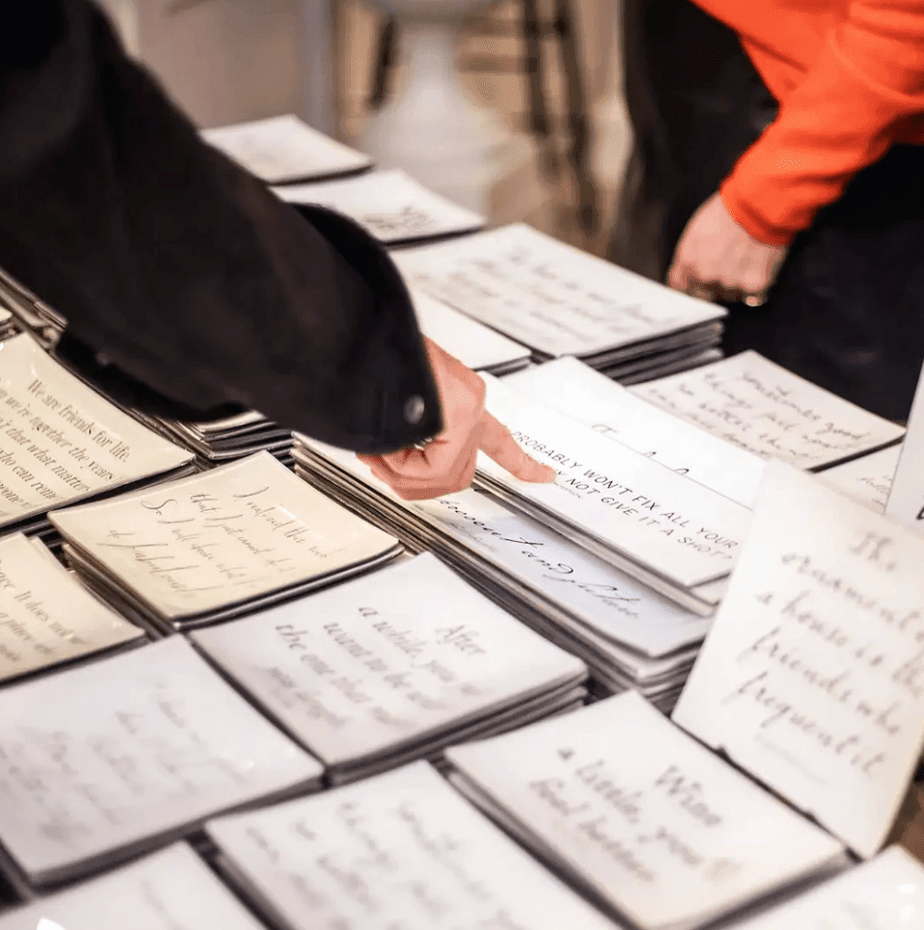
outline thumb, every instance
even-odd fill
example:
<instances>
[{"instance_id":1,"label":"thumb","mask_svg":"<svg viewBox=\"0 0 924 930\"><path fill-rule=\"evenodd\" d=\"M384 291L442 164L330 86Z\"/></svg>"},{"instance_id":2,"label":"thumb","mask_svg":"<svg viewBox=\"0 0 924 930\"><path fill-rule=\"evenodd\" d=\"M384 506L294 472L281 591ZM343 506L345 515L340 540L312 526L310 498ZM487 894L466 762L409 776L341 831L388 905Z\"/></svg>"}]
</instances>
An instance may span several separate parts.
<instances>
[{"instance_id":1,"label":"thumb","mask_svg":"<svg viewBox=\"0 0 924 930\"><path fill-rule=\"evenodd\" d=\"M687 271L686 265L676 252L667 275L667 285L673 289L683 292L687 291L690 281L690 277Z\"/></svg>"},{"instance_id":2,"label":"thumb","mask_svg":"<svg viewBox=\"0 0 924 930\"><path fill-rule=\"evenodd\" d=\"M531 482L544 483L554 481L557 474L554 469L537 461L528 455L514 440L510 431L486 410L482 416L480 449L504 469L518 479Z\"/></svg>"}]
</instances>

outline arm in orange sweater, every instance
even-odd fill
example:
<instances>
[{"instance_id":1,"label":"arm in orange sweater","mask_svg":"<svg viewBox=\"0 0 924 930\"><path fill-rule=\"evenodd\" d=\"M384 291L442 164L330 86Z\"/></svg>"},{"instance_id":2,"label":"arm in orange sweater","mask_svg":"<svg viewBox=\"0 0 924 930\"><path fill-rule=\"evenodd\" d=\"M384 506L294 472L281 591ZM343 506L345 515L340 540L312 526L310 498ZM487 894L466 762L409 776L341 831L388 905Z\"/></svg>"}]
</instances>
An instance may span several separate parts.
<instances>
[{"instance_id":1,"label":"arm in orange sweater","mask_svg":"<svg viewBox=\"0 0 924 930\"><path fill-rule=\"evenodd\" d=\"M838 199L851 177L880 158L908 125L909 117L924 116L924 3L920 0L854 0L846 20L832 31L819 57L801 84L783 100L777 119L739 160L720 190L728 211L753 238L765 243L787 245L801 229L807 228L820 208Z\"/></svg>"}]
</instances>

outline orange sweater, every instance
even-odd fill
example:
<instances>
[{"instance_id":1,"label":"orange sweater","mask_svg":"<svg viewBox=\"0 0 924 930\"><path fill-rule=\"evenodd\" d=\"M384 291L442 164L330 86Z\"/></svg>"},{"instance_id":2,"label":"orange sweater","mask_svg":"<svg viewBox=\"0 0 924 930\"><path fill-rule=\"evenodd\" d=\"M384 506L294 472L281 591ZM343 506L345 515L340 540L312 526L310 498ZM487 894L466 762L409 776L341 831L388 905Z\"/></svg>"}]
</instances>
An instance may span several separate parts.
<instances>
[{"instance_id":1,"label":"orange sweater","mask_svg":"<svg viewBox=\"0 0 924 930\"><path fill-rule=\"evenodd\" d=\"M780 106L777 119L739 160L721 188L723 200L732 215L755 239L772 244L789 244L797 232L809 226L819 209L839 198L851 177L883 156L894 142L924 143L924 0L694 0L703 9L732 28Z\"/></svg>"}]
</instances>

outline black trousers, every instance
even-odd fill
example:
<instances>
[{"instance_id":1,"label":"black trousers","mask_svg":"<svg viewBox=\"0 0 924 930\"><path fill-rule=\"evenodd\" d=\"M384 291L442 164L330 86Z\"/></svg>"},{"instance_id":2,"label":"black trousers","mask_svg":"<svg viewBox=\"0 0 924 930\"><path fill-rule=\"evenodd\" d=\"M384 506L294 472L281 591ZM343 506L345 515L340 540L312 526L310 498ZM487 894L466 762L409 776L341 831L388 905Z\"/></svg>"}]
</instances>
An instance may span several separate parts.
<instances>
[{"instance_id":1,"label":"black trousers","mask_svg":"<svg viewBox=\"0 0 924 930\"><path fill-rule=\"evenodd\" d=\"M820 212L811 228L797 237L765 307L755 309L730 304L725 339L726 353L753 348L793 371L866 408L892 419L906 419L924 358L924 146L895 145L885 157L855 177L840 200ZM686 0L625 0L624 43L627 100L636 140L624 187L620 216L610 242L610 259L650 277L663 281L679 236L695 209L714 192L740 156L775 117L776 104L732 32Z\"/></svg>"}]
</instances>

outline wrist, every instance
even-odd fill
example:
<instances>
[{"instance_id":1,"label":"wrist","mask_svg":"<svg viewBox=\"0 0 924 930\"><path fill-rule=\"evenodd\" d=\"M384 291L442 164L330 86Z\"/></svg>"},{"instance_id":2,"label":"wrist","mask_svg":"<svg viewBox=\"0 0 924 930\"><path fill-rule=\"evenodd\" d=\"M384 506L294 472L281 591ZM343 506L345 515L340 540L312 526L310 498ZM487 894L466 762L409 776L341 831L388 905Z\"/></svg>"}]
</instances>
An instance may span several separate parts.
<instances>
[{"instance_id":1,"label":"wrist","mask_svg":"<svg viewBox=\"0 0 924 930\"><path fill-rule=\"evenodd\" d=\"M723 182L720 188L720 195L724 206L730 217L753 239L762 245L784 247L789 247L800 230L774 224L763 216L752 204L750 199L742 195L734 174Z\"/></svg>"}]
</instances>

